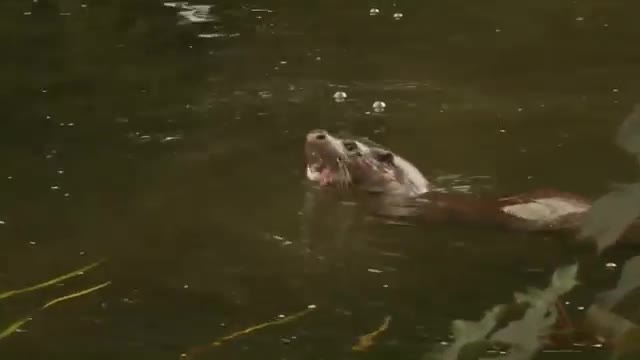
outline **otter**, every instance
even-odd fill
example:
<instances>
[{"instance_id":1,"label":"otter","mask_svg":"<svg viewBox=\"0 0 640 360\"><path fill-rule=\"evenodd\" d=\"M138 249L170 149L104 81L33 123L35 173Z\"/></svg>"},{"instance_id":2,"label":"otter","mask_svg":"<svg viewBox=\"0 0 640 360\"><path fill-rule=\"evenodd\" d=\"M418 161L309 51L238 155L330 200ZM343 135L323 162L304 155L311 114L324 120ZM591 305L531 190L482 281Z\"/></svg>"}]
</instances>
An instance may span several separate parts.
<instances>
[{"instance_id":1,"label":"otter","mask_svg":"<svg viewBox=\"0 0 640 360\"><path fill-rule=\"evenodd\" d=\"M483 197L473 194L436 191L426 178L412 163L385 147L365 139L338 137L321 128L307 132L305 146L307 179L324 187L349 188L372 195L375 214L386 217L419 219L431 223L457 222L463 224L482 224L528 231L575 231L579 230L581 220L591 207L593 201L579 195L548 189L529 192L507 197Z\"/></svg>"}]
</instances>

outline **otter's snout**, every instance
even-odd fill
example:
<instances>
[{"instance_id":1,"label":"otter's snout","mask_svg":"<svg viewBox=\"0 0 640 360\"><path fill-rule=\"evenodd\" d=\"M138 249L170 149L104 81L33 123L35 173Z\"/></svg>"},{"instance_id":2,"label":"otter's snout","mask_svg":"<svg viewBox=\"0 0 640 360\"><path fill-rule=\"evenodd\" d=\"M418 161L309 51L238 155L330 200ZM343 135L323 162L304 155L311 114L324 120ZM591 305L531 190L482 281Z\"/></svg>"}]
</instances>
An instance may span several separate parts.
<instances>
[{"instance_id":1,"label":"otter's snout","mask_svg":"<svg viewBox=\"0 0 640 360\"><path fill-rule=\"evenodd\" d=\"M307 142L312 142L323 141L328 139L329 135L327 131L322 129L314 129L308 133L306 138Z\"/></svg>"}]
</instances>

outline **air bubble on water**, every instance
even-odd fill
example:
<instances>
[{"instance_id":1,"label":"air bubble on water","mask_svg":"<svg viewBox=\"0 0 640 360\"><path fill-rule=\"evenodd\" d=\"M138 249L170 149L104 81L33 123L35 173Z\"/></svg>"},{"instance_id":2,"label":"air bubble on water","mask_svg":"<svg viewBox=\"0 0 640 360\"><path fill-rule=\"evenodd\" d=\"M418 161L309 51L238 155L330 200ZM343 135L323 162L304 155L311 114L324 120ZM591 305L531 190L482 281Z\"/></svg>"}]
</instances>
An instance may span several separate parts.
<instances>
[{"instance_id":1,"label":"air bubble on water","mask_svg":"<svg viewBox=\"0 0 640 360\"><path fill-rule=\"evenodd\" d=\"M339 91L335 93L334 93L333 97L336 102L340 103L345 101L347 97L347 95L345 92Z\"/></svg>"},{"instance_id":2,"label":"air bubble on water","mask_svg":"<svg viewBox=\"0 0 640 360\"><path fill-rule=\"evenodd\" d=\"M609 262L605 264L605 267L608 269L613 269L617 268L617 264L613 262Z\"/></svg>"},{"instance_id":3,"label":"air bubble on water","mask_svg":"<svg viewBox=\"0 0 640 360\"><path fill-rule=\"evenodd\" d=\"M381 112L385 110L386 106L386 104L382 101L375 101L372 106L374 111L377 112Z\"/></svg>"},{"instance_id":4,"label":"air bubble on water","mask_svg":"<svg viewBox=\"0 0 640 360\"><path fill-rule=\"evenodd\" d=\"M184 289L188 289L189 287L189 285L188 284L184 284L183 287Z\"/></svg>"},{"instance_id":5,"label":"air bubble on water","mask_svg":"<svg viewBox=\"0 0 640 360\"><path fill-rule=\"evenodd\" d=\"M27 16L32 15L32 12L24 12L23 15Z\"/></svg>"},{"instance_id":6,"label":"air bubble on water","mask_svg":"<svg viewBox=\"0 0 640 360\"><path fill-rule=\"evenodd\" d=\"M497 28L495 30L496 34L497 33L501 32L501 29Z\"/></svg>"},{"instance_id":7,"label":"air bubble on water","mask_svg":"<svg viewBox=\"0 0 640 360\"><path fill-rule=\"evenodd\" d=\"M394 19L397 20L398 20L402 19L403 15L404 14L397 12L399 13L394 13L393 16Z\"/></svg>"},{"instance_id":8,"label":"air bubble on water","mask_svg":"<svg viewBox=\"0 0 640 360\"><path fill-rule=\"evenodd\" d=\"M576 20L577 21L583 21L584 19L584 17L579 16L581 17L576 17L575 21Z\"/></svg>"},{"instance_id":9,"label":"air bubble on water","mask_svg":"<svg viewBox=\"0 0 640 360\"><path fill-rule=\"evenodd\" d=\"M380 12L380 10L376 8L371 8L369 14L371 15L369 16L374 16L379 14Z\"/></svg>"},{"instance_id":10,"label":"air bubble on water","mask_svg":"<svg viewBox=\"0 0 640 360\"><path fill-rule=\"evenodd\" d=\"M611 90L613 91L611 92L618 93L619 91L619 89L615 88Z\"/></svg>"},{"instance_id":11,"label":"air bubble on water","mask_svg":"<svg viewBox=\"0 0 640 360\"><path fill-rule=\"evenodd\" d=\"M581 311L585 310L585 307L583 306L578 306L577 309Z\"/></svg>"},{"instance_id":12,"label":"air bubble on water","mask_svg":"<svg viewBox=\"0 0 640 360\"><path fill-rule=\"evenodd\" d=\"M29 244L33 246L37 245L36 244L36 242L32 241L30 241Z\"/></svg>"},{"instance_id":13,"label":"air bubble on water","mask_svg":"<svg viewBox=\"0 0 640 360\"><path fill-rule=\"evenodd\" d=\"M0 225L4 225L7 223L5 221L1 220L0 221Z\"/></svg>"},{"instance_id":14,"label":"air bubble on water","mask_svg":"<svg viewBox=\"0 0 640 360\"><path fill-rule=\"evenodd\" d=\"M56 173L60 174L64 174L64 170L60 169L56 171L58 172Z\"/></svg>"},{"instance_id":15,"label":"air bubble on water","mask_svg":"<svg viewBox=\"0 0 640 360\"><path fill-rule=\"evenodd\" d=\"M317 61L321 61L321 58L322 57L318 56L314 59Z\"/></svg>"},{"instance_id":16,"label":"air bubble on water","mask_svg":"<svg viewBox=\"0 0 640 360\"><path fill-rule=\"evenodd\" d=\"M285 315L281 314L280 315L279 313L278 318L285 318Z\"/></svg>"},{"instance_id":17,"label":"air bubble on water","mask_svg":"<svg viewBox=\"0 0 640 360\"><path fill-rule=\"evenodd\" d=\"M261 98L266 99L267 99L272 97L272 93L269 91L260 91L258 94Z\"/></svg>"},{"instance_id":18,"label":"air bubble on water","mask_svg":"<svg viewBox=\"0 0 640 360\"><path fill-rule=\"evenodd\" d=\"M316 307L316 305L315 304L311 304L306 307L309 309L315 309Z\"/></svg>"},{"instance_id":19,"label":"air bubble on water","mask_svg":"<svg viewBox=\"0 0 640 360\"><path fill-rule=\"evenodd\" d=\"M60 186L54 185L49 188L52 190L58 190L61 188L59 187Z\"/></svg>"}]
</instances>

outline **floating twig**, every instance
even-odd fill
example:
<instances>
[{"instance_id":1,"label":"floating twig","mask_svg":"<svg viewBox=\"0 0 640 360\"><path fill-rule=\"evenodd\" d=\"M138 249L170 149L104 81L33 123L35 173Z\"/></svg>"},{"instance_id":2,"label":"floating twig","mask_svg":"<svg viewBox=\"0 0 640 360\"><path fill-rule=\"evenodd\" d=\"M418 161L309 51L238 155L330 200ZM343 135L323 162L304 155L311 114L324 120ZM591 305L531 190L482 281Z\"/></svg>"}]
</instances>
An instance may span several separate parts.
<instances>
[{"instance_id":1,"label":"floating twig","mask_svg":"<svg viewBox=\"0 0 640 360\"><path fill-rule=\"evenodd\" d=\"M382 333L382 332L386 331L391 321L391 316L386 316L382 324L374 331L364 335L360 336L357 344L352 347L352 350L357 351L364 351L373 345L375 337Z\"/></svg>"},{"instance_id":2,"label":"floating twig","mask_svg":"<svg viewBox=\"0 0 640 360\"><path fill-rule=\"evenodd\" d=\"M269 326L282 324L290 322L307 314L315 309L315 306L309 306L308 308L295 314L280 318L276 320L252 326L243 330L235 332L231 334L218 339L208 344L196 347L186 353L181 355L181 359L190 359L210 348L219 346L223 343L254 331L262 329Z\"/></svg>"}]
</instances>

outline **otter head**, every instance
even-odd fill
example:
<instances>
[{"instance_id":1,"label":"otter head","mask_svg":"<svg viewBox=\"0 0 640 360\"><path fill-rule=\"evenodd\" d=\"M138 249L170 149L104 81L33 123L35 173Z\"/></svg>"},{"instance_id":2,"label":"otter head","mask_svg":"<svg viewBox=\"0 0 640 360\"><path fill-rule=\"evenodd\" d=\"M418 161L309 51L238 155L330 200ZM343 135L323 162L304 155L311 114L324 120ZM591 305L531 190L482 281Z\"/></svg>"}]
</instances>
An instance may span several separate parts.
<instances>
[{"instance_id":1,"label":"otter head","mask_svg":"<svg viewBox=\"0 0 640 360\"><path fill-rule=\"evenodd\" d=\"M326 130L316 129L307 133L305 145L305 151L307 167L307 177L312 181L318 182L322 185L349 185L351 182L350 173L345 164L347 160L347 155L341 141L329 134Z\"/></svg>"},{"instance_id":2,"label":"otter head","mask_svg":"<svg viewBox=\"0 0 640 360\"><path fill-rule=\"evenodd\" d=\"M324 185L339 184L352 186L369 192L415 196L428 191L428 183L420 171L403 158L379 145L353 139L343 139L333 136L323 130L314 130L307 134L307 142L305 147L307 156L307 175L310 180L319 182Z\"/></svg>"}]
</instances>

